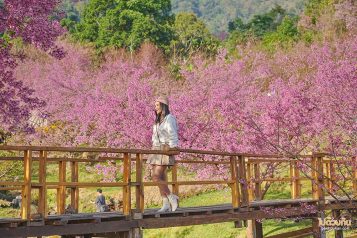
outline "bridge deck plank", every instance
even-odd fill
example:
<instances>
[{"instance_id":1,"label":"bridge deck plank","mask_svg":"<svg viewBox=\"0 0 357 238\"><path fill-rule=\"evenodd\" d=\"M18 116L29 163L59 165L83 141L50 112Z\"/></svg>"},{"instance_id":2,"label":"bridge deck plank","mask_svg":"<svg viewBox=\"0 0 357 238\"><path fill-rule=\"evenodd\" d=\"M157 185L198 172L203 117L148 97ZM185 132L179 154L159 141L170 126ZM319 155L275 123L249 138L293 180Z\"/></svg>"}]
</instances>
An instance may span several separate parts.
<instances>
[{"instance_id":1,"label":"bridge deck plank","mask_svg":"<svg viewBox=\"0 0 357 238\"><path fill-rule=\"evenodd\" d=\"M157 212L158 208L145 209L143 215L143 219L147 218L158 217L164 217L185 216L198 214L227 213L236 212L239 210L233 208L232 204L226 203L228 204L220 204L207 206L185 207L179 207L175 212L158 214ZM107 212L103 213L86 213L72 214L54 215L50 215L44 220L48 221L61 220L74 221L95 219L116 220L126 219L126 216L121 212ZM269 200L254 201L250 202L249 207L255 209L253 208L266 207L273 207L289 205L297 205L301 203L306 203L316 202L318 201L313 199L307 198L300 199L291 199ZM0 224L9 223L20 223L26 221L19 218L0 218ZM336 203L335 199L331 197L326 197L326 200L330 203ZM349 201L348 197L339 197L339 201L344 202Z\"/></svg>"}]
</instances>

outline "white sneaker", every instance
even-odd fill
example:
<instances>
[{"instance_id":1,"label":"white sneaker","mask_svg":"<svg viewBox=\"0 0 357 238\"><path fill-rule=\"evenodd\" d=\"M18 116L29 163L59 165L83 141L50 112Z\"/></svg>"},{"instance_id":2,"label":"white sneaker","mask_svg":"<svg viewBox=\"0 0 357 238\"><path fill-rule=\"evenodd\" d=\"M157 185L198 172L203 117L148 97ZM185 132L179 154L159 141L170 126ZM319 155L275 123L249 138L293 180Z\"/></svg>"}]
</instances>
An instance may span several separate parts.
<instances>
[{"instance_id":1,"label":"white sneaker","mask_svg":"<svg viewBox=\"0 0 357 238\"><path fill-rule=\"evenodd\" d=\"M178 205L178 201L179 197L176 195L172 193L171 194L167 196L171 206L171 210L174 211L177 209Z\"/></svg>"},{"instance_id":2,"label":"white sneaker","mask_svg":"<svg viewBox=\"0 0 357 238\"><path fill-rule=\"evenodd\" d=\"M163 200L163 204L162 208L157 211L158 213L167 212L171 212L170 202L169 201L167 197L162 198Z\"/></svg>"}]
</instances>

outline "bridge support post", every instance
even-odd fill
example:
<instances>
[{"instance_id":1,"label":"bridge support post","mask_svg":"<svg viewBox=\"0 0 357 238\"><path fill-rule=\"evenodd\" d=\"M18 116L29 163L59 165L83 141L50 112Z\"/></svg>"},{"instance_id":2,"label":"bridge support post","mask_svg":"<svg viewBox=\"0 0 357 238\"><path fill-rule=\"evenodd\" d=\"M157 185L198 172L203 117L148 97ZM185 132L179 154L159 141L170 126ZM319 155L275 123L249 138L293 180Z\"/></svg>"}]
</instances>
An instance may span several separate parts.
<instances>
[{"instance_id":1,"label":"bridge support post","mask_svg":"<svg viewBox=\"0 0 357 238\"><path fill-rule=\"evenodd\" d=\"M64 214L65 210L66 196L66 186L62 184L66 182L66 161L60 161L59 164L59 182L60 184L58 188L57 189L57 213L60 214Z\"/></svg>"},{"instance_id":2,"label":"bridge support post","mask_svg":"<svg viewBox=\"0 0 357 238\"><path fill-rule=\"evenodd\" d=\"M334 219L339 220L340 218L340 210L332 210L332 215ZM343 230L336 230L334 231L335 235L335 238L343 238Z\"/></svg>"},{"instance_id":3,"label":"bridge support post","mask_svg":"<svg viewBox=\"0 0 357 238\"><path fill-rule=\"evenodd\" d=\"M41 186L39 189L39 195L38 210L40 214L41 214L43 218L47 216L47 212L46 214L47 208L47 197L46 178L46 171L47 151L40 151L39 166L39 182Z\"/></svg>"},{"instance_id":4,"label":"bridge support post","mask_svg":"<svg viewBox=\"0 0 357 238\"><path fill-rule=\"evenodd\" d=\"M127 184L123 187L123 211L124 215L130 215L131 205L131 161L131 154L127 153L124 153L124 161L123 180L123 182Z\"/></svg>"},{"instance_id":5,"label":"bridge support post","mask_svg":"<svg viewBox=\"0 0 357 238\"><path fill-rule=\"evenodd\" d=\"M72 186L71 191L71 207L76 211L74 212L78 213L79 205L79 189L76 185L74 188ZM78 170L78 162L73 162L72 160L71 165L71 181L74 182L78 182L79 171Z\"/></svg>"},{"instance_id":6,"label":"bridge support post","mask_svg":"<svg viewBox=\"0 0 357 238\"><path fill-rule=\"evenodd\" d=\"M179 185L177 184L175 184L177 181L177 164L175 163L172 168L172 182L173 182L175 183L173 184L172 185L172 192L178 196L179 196Z\"/></svg>"},{"instance_id":7,"label":"bridge support post","mask_svg":"<svg viewBox=\"0 0 357 238\"><path fill-rule=\"evenodd\" d=\"M21 215L22 219L30 219L30 215L31 211L30 206L31 208L31 181L32 161L32 151L28 150L24 150L24 184L22 188L22 196L21 211Z\"/></svg>"},{"instance_id":8,"label":"bridge support post","mask_svg":"<svg viewBox=\"0 0 357 238\"><path fill-rule=\"evenodd\" d=\"M263 230L262 223L257 221L258 220L250 220L248 221L247 234L247 238L263 238Z\"/></svg>"},{"instance_id":9,"label":"bridge support post","mask_svg":"<svg viewBox=\"0 0 357 238\"><path fill-rule=\"evenodd\" d=\"M332 169L330 168L334 165L333 164L331 161L327 161L323 164L325 164L326 176L327 178L325 180L325 184L326 190L327 188L329 192L332 192L332 188L331 171Z\"/></svg>"},{"instance_id":10,"label":"bridge support post","mask_svg":"<svg viewBox=\"0 0 357 238\"><path fill-rule=\"evenodd\" d=\"M353 188L353 193L356 198L357 196L357 157L354 157L352 161L352 172Z\"/></svg>"},{"instance_id":11,"label":"bridge support post","mask_svg":"<svg viewBox=\"0 0 357 238\"><path fill-rule=\"evenodd\" d=\"M239 185L238 170L237 163L237 159L235 156L231 156L230 158L230 162L231 178L233 182L232 186L231 184L232 196L232 202L233 208L237 208L240 206L240 202Z\"/></svg>"},{"instance_id":12,"label":"bridge support post","mask_svg":"<svg viewBox=\"0 0 357 238\"><path fill-rule=\"evenodd\" d=\"M260 170L259 163L254 163L254 171L255 181L254 192L255 200L258 201L262 199L261 196L261 185L260 174Z\"/></svg>"},{"instance_id":13,"label":"bridge support post","mask_svg":"<svg viewBox=\"0 0 357 238\"><path fill-rule=\"evenodd\" d=\"M129 231L129 235L128 238L143 238L143 233L141 229L139 228L133 228Z\"/></svg>"},{"instance_id":14,"label":"bridge support post","mask_svg":"<svg viewBox=\"0 0 357 238\"><path fill-rule=\"evenodd\" d=\"M323 189L324 185L323 161L323 155L321 154L314 154L311 160L312 180L312 185L313 199L317 199L318 200L317 205L318 210L317 215L318 217L314 218L312 220L313 234L314 238L325 238L326 234L324 230L323 231L319 225L319 223L318 218L323 219L325 218L324 209L325 204L324 191Z\"/></svg>"},{"instance_id":15,"label":"bridge support post","mask_svg":"<svg viewBox=\"0 0 357 238\"><path fill-rule=\"evenodd\" d=\"M297 161L291 161L290 164L290 168L291 186L292 186L291 191L291 195L292 199L295 199L300 198L301 194L301 190L300 181L299 176L300 178L300 172L297 167Z\"/></svg>"},{"instance_id":16,"label":"bridge support post","mask_svg":"<svg viewBox=\"0 0 357 238\"><path fill-rule=\"evenodd\" d=\"M138 183L136 186L136 209L142 213L144 212L144 188L143 184L142 165L143 163L142 158L140 154L136 154L136 182Z\"/></svg>"},{"instance_id":17,"label":"bridge support post","mask_svg":"<svg viewBox=\"0 0 357 238\"><path fill-rule=\"evenodd\" d=\"M249 202L253 200L254 200L254 191L252 177L253 177L252 174L252 166L251 166L252 164L248 161L246 165L247 179L247 184L248 196L248 200Z\"/></svg>"},{"instance_id":18,"label":"bridge support post","mask_svg":"<svg viewBox=\"0 0 357 238\"><path fill-rule=\"evenodd\" d=\"M249 200L248 195L248 190L247 192L248 187L246 171L246 166L245 159L244 157L240 155L238 158L238 175L240 186L241 201L241 205L242 207L246 207L250 204L248 204Z\"/></svg>"}]
</instances>

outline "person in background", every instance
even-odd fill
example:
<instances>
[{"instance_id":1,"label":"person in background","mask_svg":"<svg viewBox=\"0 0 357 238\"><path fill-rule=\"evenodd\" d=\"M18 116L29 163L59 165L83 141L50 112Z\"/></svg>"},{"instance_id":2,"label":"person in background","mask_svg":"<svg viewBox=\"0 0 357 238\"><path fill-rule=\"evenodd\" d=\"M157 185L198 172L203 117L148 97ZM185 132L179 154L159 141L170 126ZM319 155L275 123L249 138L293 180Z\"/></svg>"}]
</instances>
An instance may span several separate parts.
<instances>
[{"instance_id":1,"label":"person in background","mask_svg":"<svg viewBox=\"0 0 357 238\"><path fill-rule=\"evenodd\" d=\"M106 204L105 197L102 193L102 189L97 189L97 196L95 201L96 209L97 212L104 212L108 210L107 208L106 210L107 205Z\"/></svg>"},{"instance_id":2,"label":"person in background","mask_svg":"<svg viewBox=\"0 0 357 238\"><path fill-rule=\"evenodd\" d=\"M13 199L11 203L13 208L21 208L22 198L21 194L19 194L19 195L14 198L16 199Z\"/></svg>"}]
</instances>

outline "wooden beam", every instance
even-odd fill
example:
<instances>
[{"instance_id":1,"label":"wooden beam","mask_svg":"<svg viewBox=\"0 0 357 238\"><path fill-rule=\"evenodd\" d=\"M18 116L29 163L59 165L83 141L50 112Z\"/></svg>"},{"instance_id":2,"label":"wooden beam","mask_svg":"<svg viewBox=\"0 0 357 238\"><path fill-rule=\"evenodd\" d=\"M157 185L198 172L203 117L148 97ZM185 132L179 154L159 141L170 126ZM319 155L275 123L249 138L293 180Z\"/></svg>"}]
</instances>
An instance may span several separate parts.
<instances>
[{"instance_id":1,"label":"wooden beam","mask_svg":"<svg viewBox=\"0 0 357 238\"><path fill-rule=\"evenodd\" d=\"M312 226L313 234L312 234L314 238L326 238L323 236L323 232L320 226L319 227L319 222L317 218L312 218Z\"/></svg>"},{"instance_id":2,"label":"wooden beam","mask_svg":"<svg viewBox=\"0 0 357 238\"><path fill-rule=\"evenodd\" d=\"M352 162L352 171L353 187L353 193L355 198L357 198L357 157L354 157L354 160Z\"/></svg>"},{"instance_id":3,"label":"wooden beam","mask_svg":"<svg viewBox=\"0 0 357 238\"><path fill-rule=\"evenodd\" d=\"M235 156L231 156L230 159L230 166L231 180L234 182L231 184L232 202L233 208L237 208L240 206L240 202L239 185L240 185L238 176L237 157Z\"/></svg>"},{"instance_id":4,"label":"wooden beam","mask_svg":"<svg viewBox=\"0 0 357 238\"><path fill-rule=\"evenodd\" d=\"M248 206L248 201L249 201L247 188L248 189L247 184L248 186L247 181L246 170L245 159L243 156L239 156L238 159L238 174L240 185L241 202L241 206L246 207L244 206Z\"/></svg>"},{"instance_id":5,"label":"wooden beam","mask_svg":"<svg viewBox=\"0 0 357 238\"><path fill-rule=\"evenodd\" d=\"M260 164L258 163L256 163L252 166L254 166L254 173L255 181L254 192L255 200L259 201L260 200L262 199L261 185L260 176Z\"/></svg>"},{"instance_id":6,"label":"wooden beam","mask_svg":"<svg viewBox=\"0 0 357 238\"><path fill-rule=\"evenodd\" d=\"M22 219L30 219L31 211L31 185L32 165L32 151L30 150L25 150L24 153L24 181L22 189L22 194L21 211L21 215Z\"/></svg>"},{"instance_id":7,"label":"wooden beam","mask_svg":"<svg viewBox=\"0 0 357 238\"><path fill-rule=\"evenodd\" d=\"M300 172L298 168L297 167L297 161L291 161L290 164L290 168L291 186L291 195L292 199L297 199L301 197L301 189L300 176Z\"/></svg>"},{"instance_id":8,"label":"wooden beam","mask_svg":"<svg viewBox=\"0 0 357 238\"><path fill-rule=\"evenodd\" d=\"M142 157L140 154L136 154L136 183L137 181L138 185L136 185L136 209L143 213L144 211L144 195L143 176L142 172L143 170L143 164Z\"/></svg>"},{"instance_id":9,"label":"wooden beam","mask_svg":"<svg viewBox=\"0 0 357 238\"><path fill-rule=\"evenodd\" d=\"M130 154L126 153L124 153L124 160L123 167L124 165L123 172L123 181L126 185L123 188L123 211L124 215L128 215L130 214L131 206L131 184L130 186L131 178L131 168Z\"/></svg>"},{"instance_id":10,"label":"wooden beam","mask_svg":"<svg viewBox=\"0 0 357 238\"><path fill-rule=\"evenodd\" d=\"M254 198L254 190L252 182L251 183L252 177L252 167L250 163L248 162L246 163L247 177L247 184L248 196L248 200L249 202L253 200Z\"/></svg>"},{"instance_id":11,"label":"wooden beam","mask_svg":"<svg viewBox=\"0 0 357 238\"><path fill-rule=\"evenodd\" d=\"M79 187L77 186L73 187L71 187L71 207L76 211L74 212L78 213L79 205ZM78 162L73 162L72 160L71 165L71 182L78 182L79 177L79 173Z\"/></svg>"},{"instance_id":12,"label":"wooden beam","mask_svg":"<svg viewBox=\"0 0 357 238\"><path fill-rule=\"evenodd\" d=\"M312 185L313 193L313 198L318 200L318 204L317 209L318 207L317 219L316 217L312 219L313 235L314 238L325 238L325 231L323 231L319 225L318 218L322 218L323 219L325 217L324 212L325 206L324 189L323 191L324 183L323 162L323 155L318 154L318 155L314 154L312 158L312 169L313 187Z\"/></svg>"},{"instance_id":13,"label":"wooden beam","mask_svg":"<svg viewBox=\"0 0 357 238\"><path fill-rule=\"evenodd\" d=\"M186 163L193 164L191 163L196 164L211 164L215 165L222 164L230 164L230 162L226 161L222 161L223 159L219 161L211 161L195 160L176 160L176 163Z\"/></svg>"},{"instance_id":14,"label":"wooden beam","mask_svg":"<svg viewBox=\"0 0 357 238\"><path fill-rule=\"evenodd\" d=\"M111 221L95 223L66 224L54 226L55 225L37 226L23 226L16 228L6 229L0 228L1 237L29 237L44 236L63 235L61 236L70 235L82 235L99 233L110 232L122 232L129 231L133 227L137 227L137 221L128 221L123 220L119 221Z\"/></svg>"},{"instance_id":15,"label":"wooden beam","mask_svg":"<svg viewBox=\"0 0 357 238\"><path fill-rule=\"evenodd\" d=\"M315 214L310 214L299 207L289 208L284 209L284 213L278 212L270 214L264 211L258 210L243 212L239 212L229 213L231 212L219 213L215 212L211 214L197 214L182 216L175 216L171 213L165 215L164 213L160 218L148 217L144 217L144 219L138 220L140 227L147 228L158 228L173 227L195 225L204 224L208 224L226 222L231 222L239 220L266 219L280 218L285 215L289 217L304 216L312 216Z\"/></svg>"},{"instance_id":16,"label":"wooden beam","mask_svg":"<svg viewBox=\"0 0 357 238\"><path fill-rule=\"evenodd\" d=\"M253 238L263 238L263 226L262 222L256 221L258 220L254 220L252 221L253 229Z\"/></svg>"},{"instance_id":17,"label":"wooden beam","mask_svg":"<svg viewBox=\"0 0 357 238\"><path fill-rule=\"evenodd\" d=\"M39 168L39 183L41 186L39 189L39 197L38 210L42 217L46 217L47 215L47 197L46 178L46 169L47 161L46 163L47 155L47 151L40 151Z\"/></svg>"},{"instance_id":18,"label":"wooden beam","mask_svg":"<svg viewBox=\"0 0 357 238\"><path fill-rule=\"evenodd\" d=\"M120 186L124 186L128 183L120 182L47 182L47 185L52 186L56 186L75 187L80 187L78 188L85 187L98 187L96 186L103 187L113 187Z\"/></svg>"},{"instance_id":19,"label":"wooden beam","mask_svg":"<svg viewBox=\"0 0 357 238\"><path fill-rule=\"evenodd\" d=\"M179 194L179 184L177 182L177 161L172 167L172 183L173 181L172 188L172 192L178 196Z\"/></svg>"},{"instance_id":20,"label":"wooden beam","mask_svg":"<svg viewBox=\"0 0 357 238\"><path fill-rule=\"evenodd\" d=\"M66 186L62 184L58 186L57 193L57 213L60 214L64 214L65 210L66 200ZM66 182L66 162L64 161L60 161L59 164L59 183L63 183Z\"/></svg>"},{"instance_id":21,"label":"wooden beam","mask_svg":"<svg viewBox=\"0 0 357 238\"><path fill-rule=\"evenodd\" d=\"M324 178L323 161L323 156L318 156L317 159L317 166L318 172L317 177L318 181L318 197L320 205L324 205L325 203L325 193L323 188L324 186Z\"/></svg>"},{"instance_id":22,"label":"wooden beam","mask_svg":"<svg viewBox=\"0 0 357 238\"><path fill-rule=\"evenodd\" d=\"M313 156L311 160L311 173L312 181L311 179L312 187L312 198L317 200L319 198L318 187L318 174L317 161L317 157Z\"/></svg>"},{"instance_id":23,"label":"wooden beam","mask_svg":"<svg viewBox=\"0 0 357 238\"><path fill-rule=\"evenodd\" d=\"M187 181L169 182L144 182L143 184L146 186L156 186L160 184L166 184L171 185L169 184L187 185L197 185L214 184L231 184L235 182L231 180L221 181L223 180L218 180L216 181Z\"/></svg>"}]
</instances>

